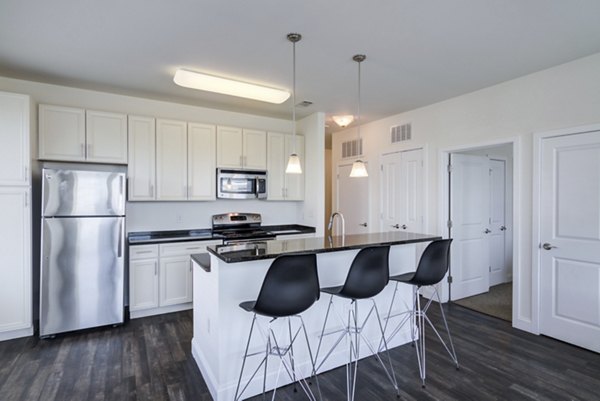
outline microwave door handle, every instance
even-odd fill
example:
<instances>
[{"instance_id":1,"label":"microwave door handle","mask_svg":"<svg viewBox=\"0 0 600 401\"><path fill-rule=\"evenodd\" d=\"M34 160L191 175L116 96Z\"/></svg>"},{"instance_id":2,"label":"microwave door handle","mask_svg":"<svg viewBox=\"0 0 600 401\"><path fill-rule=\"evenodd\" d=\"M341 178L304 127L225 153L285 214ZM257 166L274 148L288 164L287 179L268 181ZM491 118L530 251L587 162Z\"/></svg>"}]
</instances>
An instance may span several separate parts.
<instances>
[{"instance_id":1,"label":"microwave door handle","mask_svg":"<svg viewBox=\"0 0 600 401\"><path fill-rule=\"evenodd\" d=\"M258 200L259 197L260 186L259 183L259 177L256 177L255 180L255 195Z\"/></svg>"}]
</instances>

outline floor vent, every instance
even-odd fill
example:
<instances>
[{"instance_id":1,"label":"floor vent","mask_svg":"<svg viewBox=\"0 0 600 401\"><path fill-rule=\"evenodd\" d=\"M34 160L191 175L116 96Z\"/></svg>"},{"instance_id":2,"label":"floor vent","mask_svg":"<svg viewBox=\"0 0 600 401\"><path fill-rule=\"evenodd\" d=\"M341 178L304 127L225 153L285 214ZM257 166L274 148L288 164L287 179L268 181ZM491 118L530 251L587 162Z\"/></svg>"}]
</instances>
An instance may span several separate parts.
<instances>
[{"instance_id":1,"label":"floor vent","mask_svg":"<svg viewBox=\"0 0 600 401\"><path fill-rule=\"evenodd\" d=\"M391 143L395 143L405 141L412 140L412 134L411 123L401 125L393 126L390 128L391 138Z\"/></svg>"},{"instance_id":2,"label":"floor vent","mask_svg":"<svg viewBox=\"0 0 600 401\"><path fill-rule=\"evenodd\" d=\"M355 157L361 155L363 150L362 147L362 138L348 141L342 143L342 158Z\"/></svg>"}]
</instances>

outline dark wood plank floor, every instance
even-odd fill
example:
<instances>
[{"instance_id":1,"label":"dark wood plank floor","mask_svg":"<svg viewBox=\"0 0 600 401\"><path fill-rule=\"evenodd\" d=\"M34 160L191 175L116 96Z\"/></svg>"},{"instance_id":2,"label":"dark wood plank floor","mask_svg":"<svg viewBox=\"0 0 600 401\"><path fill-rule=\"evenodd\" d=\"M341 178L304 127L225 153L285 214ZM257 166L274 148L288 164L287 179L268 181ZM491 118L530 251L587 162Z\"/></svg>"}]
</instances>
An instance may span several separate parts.
<instances>
[{"instance_id":1,"label":"dark wood plank floor","mask_svg":"<svg viewBox=\"0 0 600 401\"><path fill-rule=\"evenodd\" d=\"M53 340L40 340L34 337L0 342L0 401L31 400L180 400L199 401L212 400L191 355L192 313L188 311L166 315L134 320L119 328L101 329L59 337ZM403 400L600 400L600 355L549 338L531 335L512 329L509 323L453 305L449 309L449 320L462 370L455 370L438 342L432 339L428 342L427 387L421 389L414 350L409 344L395 349L392 354ZM395 400L392 388L373 357L360 362L356 400ZM345 400L345 369L340 368L319 376L324 398L329 401ZM303 393L293 393L290 386L279 390L277 400L305 400Z\"/></svg>"}]
</instances>

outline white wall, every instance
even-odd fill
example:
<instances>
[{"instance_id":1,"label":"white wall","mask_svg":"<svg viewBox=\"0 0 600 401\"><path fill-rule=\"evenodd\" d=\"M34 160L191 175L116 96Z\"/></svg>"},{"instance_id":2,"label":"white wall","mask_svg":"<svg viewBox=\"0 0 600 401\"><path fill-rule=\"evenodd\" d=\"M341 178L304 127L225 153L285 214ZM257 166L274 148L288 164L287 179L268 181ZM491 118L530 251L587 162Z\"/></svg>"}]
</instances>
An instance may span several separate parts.
<instances>
[{"instance_id":1,"label":"white wall","mask_svg":"<svg viewBox=\"0 0 600 401\"><path fill-rule=\"evenodd\" d=\"M321 218L315 218L324 214L324 193L321 167L324 153L324 115L316 114L297 122L299 132L305 134L307 161L312 166L305 171L307 185L306 202L279 202L222 200L207 202L130 202L127 206L127 231L160 230L210 227L210 218L211 214L233 211L262 213L266 224L297 223L322 226ZM26 94L32 96L32 144L37 144L37 104L44 103L116 112L213 124L234 126L280 132L291 132L291 121L233 112L116 94L0 77L0 90ZM37 148L33 148L32 158L37 159Z\"/></svg>"},{"instance_id":2,"label":"white wall","mask_svg":"<svg viewBox=\"0 0 600 401\"><path fill-rule=\"evenodd\" d=\"M325 113L315 113L297 122L297 132L305 135L305 164L303 167L305 178L305 196L304 207L300 221L316 228L316 236L324 236L324 223L323 218L325 207L325 181L324 177L325 165Z\"/></svg>"},{"instance_id":3,"label":"white wall","mask_svg":"<svg viewBox=\"0 0 600 401\"><path fill-rule=\"evenodd\" d=\"M427 231L442 234L440 218L441 213L439 176L441 169L439 165L442 150L454 149L474 144L498 143L516 140L519 151L515 153L515 162L517 207L514 212L520 223L520 231L514 233L516 252L514 276L518 302L514 325L525 330L537 332L537 311L533 310L532 287L532 217L532 133L596 123L600 121L600 53L585 58L442 102L373 122L362 127L361 132L365 142L365 160L371 161L370 178L371 205L379 205L379 157L383 151L400 150L427 145L426 154L428 176ZM391 145L389 138L390 126L412 122L413 139L408 143ZM342 141L352 139L355 132L353 128L334 134L333 139L333 163L337 164L340 158ZM371 208L372 222L378 221L378 208Z\"/></svg>"}]
</instances>

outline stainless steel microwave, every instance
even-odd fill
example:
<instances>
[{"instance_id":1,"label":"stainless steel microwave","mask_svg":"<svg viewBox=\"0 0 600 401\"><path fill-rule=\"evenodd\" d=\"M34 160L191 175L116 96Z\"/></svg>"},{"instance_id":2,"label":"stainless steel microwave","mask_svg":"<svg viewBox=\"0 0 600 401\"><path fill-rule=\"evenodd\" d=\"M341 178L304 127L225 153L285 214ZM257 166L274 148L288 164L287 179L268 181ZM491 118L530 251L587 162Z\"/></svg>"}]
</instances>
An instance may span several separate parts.
<instances>
[{"instance_id":1,"label":"stainless steel microwave","mask_svg":"<svg viewBox=\"0 0 600 401\"><path fill-rule=\"evenodd\" d=\"M267 196L267 171L245 170L217 169L217 198L232 199L265 199Z\"/></svg>"}]
</instances>

